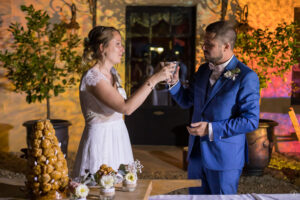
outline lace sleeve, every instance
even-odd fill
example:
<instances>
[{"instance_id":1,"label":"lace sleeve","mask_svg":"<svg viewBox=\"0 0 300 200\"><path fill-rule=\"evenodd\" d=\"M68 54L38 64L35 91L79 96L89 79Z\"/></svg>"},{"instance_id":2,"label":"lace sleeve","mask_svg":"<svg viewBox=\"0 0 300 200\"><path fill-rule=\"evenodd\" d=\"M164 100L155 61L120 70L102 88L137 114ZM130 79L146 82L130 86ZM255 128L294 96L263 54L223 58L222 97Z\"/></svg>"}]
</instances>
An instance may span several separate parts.
<instances>
[{"instance_id":1,"label":"lace sleeve","mask_svg":"<svg viewBox=\"0 0 300 200\"><path fill-rule=\"evenodd\" d=\"M85 90L86 88L86 86L95 86L99 81L103 79L106 80L108 79L98 70L94 68L93 68L89 70L86 74L82 81L81 87L81 91Z\"/></svg>"}]
</instances>

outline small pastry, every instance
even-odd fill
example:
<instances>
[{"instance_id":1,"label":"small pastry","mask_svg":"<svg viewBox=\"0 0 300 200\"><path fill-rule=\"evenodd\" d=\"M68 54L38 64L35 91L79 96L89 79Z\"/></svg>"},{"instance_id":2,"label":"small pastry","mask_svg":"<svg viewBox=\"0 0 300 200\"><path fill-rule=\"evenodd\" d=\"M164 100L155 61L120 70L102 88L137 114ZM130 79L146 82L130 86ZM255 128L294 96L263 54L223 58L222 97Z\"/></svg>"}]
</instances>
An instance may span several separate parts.
<instances>
[{"instance_id":1,"label":"small pastry","mask_svg":"<svg viewBox=\"0 0 300 200\"><path fill-rule=\"evenodd\" d=\"M34 137L35 139L39 139L42 138L43 134L41 130L38 130L34 132Z\"/></svg>"},{"instance_id":2,"label":"small pastry","mask_svg":"<svg viewBox=\"0 0 300 200\"><path fill-rule=\"evenodd\" d=\"M33 142L32 146L34 147L32 148L40 148L41 146L41 140L39 139L34 139Z\"/></svg>"},{"instance_id":3,"label":"small pastry","mask_svg":"<svg viewBox=\"0 0 300 200\"><path fill-rule=\"evenodd\" d=\"M43 174L42 176L42 180L43 184L46 183L48 183L51 179L50 175L48 174Z\"/></svg>"},{"instance_id":4,"label":"small pastry","mask_svg":"<svg viewBox=\"0 0 300 200\"><path fill-rule=\"evenodd\" d=\"M53 141L53 145L54 143L56 145L56 149L58 147L58 143L59 143L58 139L55 137L53 137L52 139Z\"/></svg>"},{"instance_id":5,"label":"small pastry","mask_svg":"<svg viewBox=\"0 0 300 200\"><path fill-rule=\"evenodd\" d=\"M47 183L44 184L43 182L42 187L43 192L47 192L51 190L52 186L51 188L51 184Z\"/></svg>"},{"instance_id":6,"label":"small pastry","mask_svg":"<svg viewBox=\"0 0 300 200\"><path fill-rule=\"evenodd\" d=\"M108 166L106 164L102 164L100 167L100 169L106 169Z\"/></svg>"},{"instance_id":7,"label":"small pastry","mask_svg":"<svg viewBox=\"0 0 300 200\"><path fill-rule=\"evenodd\" d=\"M33 149L32 154L32 156L36 157L40 157L42 154L42 149L38 148L34 148L36 149Z\"/></svg>"},{"instance_id":8,"label":"small pastry","mask_svg":"<svg viewBox=\"0 0 300 200\"><path fill-rule=\"evenodd\" d=\"M54 156L54 152L53 149L49 148L45 148L47 149L43 149L43 155L44 155L49 158L49 157Z\"/></svg>"},{"instance_id":9,"label":"small pastry","mask_svg":"<svg viewBox=\"0 0 300 200\"><path fill-rule=\"evenodd\" d=\"M52 184L52 190L58 190L60 186L59 182L58 181L54 181Z\"/></svg>"},{"instance_id":10,"label":"small pastry","mask_svg":"<svg viewBox=\"0 0 300 200\"><path fill-rule=\"evenodd\" d=\"M53 165L47 165L47 173L51 174L54 170L54 169Z\"/></svg>"},{"instance_id":11,"label":"small pastry","mask_svg":"<svg viewBox=\"0 0 300 200\"><path fill-rule=\"evenodd\" d=\"M37 175L41 174L41 166L39 165L37 165L33 167L33 172L36 176Z\"/></svg>"},{"instance_id":12,"label":"small pastry","mask_svg":"<svg viewBox=\"0 0 300 200\"><path fill-rule=\"evenodd\" d=\"M39 163L43 163L46 162L47 158L43 155L41 155L41 156L37 158L37 160Z\"/></svg>"},{"instance_id":13,"label":"small pastry","mask_svg":"<svg viewBox=\"0 0 300 200\"><path fill-rule=\"evenodd\" d=\"M51 120L46 120L45 123L45 129L49 130L52 129L53 129L53 127L50 121Z\"/></svg>"},{"instance_id":14,"label":"small pastry","mask_svg":"<svg viewBox=\"0 0 300 200\"><path fill-rule=\"evenodd\" d=\"M64 167L63 167L61 171L62 177L68 176L68 169Z\"/></svg>"},{"instance_id":15,"label":"small pastry","mask_svg":"<svg viewBox=\"0 0 300 200\"><path fill-rule=\"evenodd\" d=\"M62 168L63 164L61 161L56 161L58 162L54 163L54 167L56 170L60 170Z\"/></svg>"},{"instance_id":16,"label":"small pastry","mask_svg":"<svg viewBox=\"0 0 300 200\"><path fill-rule=\"evenodd\" d=\"M43 130L45 126L44 125L43 121L40 121L36 123L36 129L39 130Z\"/></svg>"},{"instance_id":17,"label":"small pastry","mask_svg":"<svg viewBox=\"0 0 300 200\"><path fill-rule=\"evenodd\" d=\"M52 138L52 134L51 131L47 130L44 130L44 134L45 138L50 139Z\"/></svg>"},{"instance_id":18,"label":"small pastry","mask_svg":"<svg viewBox=\"0 0 300 200\"><path fill-rule=\"evenodd\" d=\"M59 152L57 156L59 162L60 161L65 160L65 158L62 152Z\"/></svg>"},{"instance_id":19,"label":"small pastry","mask_svg":"<svg viewBox=\"0 0 300 200\"><path fill-rule=\"evenodd\" d=\"M57 180L61 178L62 173L58 171L54 171L50 174L52 179Z\"/></svg>"},{"instance_id":20,"label":"small pastry","mask_svg":"<svg viewBox=\"0 0 300 200\"><path fill-rule=\"evenodd\" d=\"M45 148L50 148L51 147L51 143L49 139L45 139L43 140L42 141L42 146L45 150Z\"/></svg>"},{"instance_id":21,"label":"small pastry","mask_svg":"<svg viewBox=\"0 0 300 200\"><path fill-rule=\"evenodd\" d=\"M55 164L57 161L57 157L56 156L52 156L48 158L50 164Z\"/></svg>"}]
</instances>

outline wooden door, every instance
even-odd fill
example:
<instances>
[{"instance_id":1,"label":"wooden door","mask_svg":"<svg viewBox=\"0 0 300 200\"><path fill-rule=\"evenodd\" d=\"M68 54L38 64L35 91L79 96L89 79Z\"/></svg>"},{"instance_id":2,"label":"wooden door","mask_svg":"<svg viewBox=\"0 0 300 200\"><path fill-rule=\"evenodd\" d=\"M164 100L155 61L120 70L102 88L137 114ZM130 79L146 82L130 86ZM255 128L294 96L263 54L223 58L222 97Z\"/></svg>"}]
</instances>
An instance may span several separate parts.
<instances>
[{"instance_id":1,"label":"wooden door","mask_svg":"<svg viewBox=\"0 0 300 200\"><path fill-rule=\"evenodd\" d=\"M126 89L127 93L131 94L150 76L159 68L159 62L168 59L180 61L180 81L186 86L188 86L190 78L194 71L195 59L195 15L196 11L195 7L136 6L128 6L126 10ZM191 110L183 110L173 101L169 94L165 84L158 84L141 107L130 116L125 117L132 144L187 145L188 135L185 126L190 122Z\"/></svg>"}]
</instances>

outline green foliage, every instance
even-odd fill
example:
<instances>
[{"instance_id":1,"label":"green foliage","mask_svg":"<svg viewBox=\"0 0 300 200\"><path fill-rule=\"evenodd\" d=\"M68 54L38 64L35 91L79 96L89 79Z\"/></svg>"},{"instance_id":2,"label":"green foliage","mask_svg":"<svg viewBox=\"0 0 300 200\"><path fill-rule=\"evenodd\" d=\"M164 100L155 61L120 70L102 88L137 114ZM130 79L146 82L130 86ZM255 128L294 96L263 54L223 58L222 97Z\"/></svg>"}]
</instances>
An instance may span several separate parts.
<instances>
[{"instance_id":1,"label":"green foliage","mask_svg":"<svg viewBox=\"0 0 300 200\"><path fill-rule=\"evenodd\" d=\"M40 102L45 99L49 99L52 97L64 92L66 87L69 87L75 84L79 79L78 73L81 73L81 56L79 56L76 50L80 42L80 38L75 34L68 34L66 28L63 23L57 24L49 24L50 17L45 11L35 10L32 5L28 6L22 5L21 10L27 14L26 17L27 24L26 28L18 23L11 23L8 30L12 33L14 42L10 48L11 51L0 52L0 61L2 62L1 66L7 69L7 77L15 87L16 92L26 92L26 101L30 103L38 101Z\"/></svg>"},{"instance_id":2,"label":"green foliage","mask_svg":"<svg viewBox=\"0 0 300 200\"><path fill-rule=\"evenodd\" d=\"M269 31L269 28L263 29L256 29L246 32L238 32L236 45L237 57L243 62L254 70L258 74L260 81L260 88L266 88L268 84L273 76L279 76L283 77L285 72L290 69L292 65L298 64L297 58L300 59L300 53L299 42L297 46L296 33L297 28L295 23L287 24L288 23L278 24L278 25L274 31Z\"/></svg>"}]
</instances>

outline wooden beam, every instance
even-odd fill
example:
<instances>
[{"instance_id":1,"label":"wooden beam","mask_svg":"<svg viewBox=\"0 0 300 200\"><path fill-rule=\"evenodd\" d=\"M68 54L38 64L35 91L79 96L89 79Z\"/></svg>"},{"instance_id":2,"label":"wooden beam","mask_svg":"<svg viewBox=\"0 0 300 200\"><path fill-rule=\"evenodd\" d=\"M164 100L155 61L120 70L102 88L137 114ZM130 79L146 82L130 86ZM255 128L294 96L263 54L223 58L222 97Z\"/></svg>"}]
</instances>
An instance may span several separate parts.
<instances>
[{"instance_id":1,"label":"wooden beam","mask_svg":"<svg viewBox=\"0 0 300 200\"><path fill-rule=\"evenodd\" d=\"M294 111L293 107L288 108L291 110L288 112L288 113L292 122L292 124L295 130L298 140L299 142L300 138L300 129L298 120Z\"/></svg>"}]
</instances>

